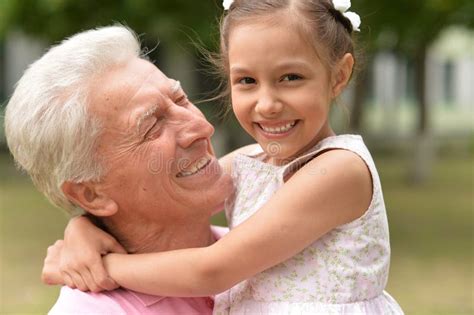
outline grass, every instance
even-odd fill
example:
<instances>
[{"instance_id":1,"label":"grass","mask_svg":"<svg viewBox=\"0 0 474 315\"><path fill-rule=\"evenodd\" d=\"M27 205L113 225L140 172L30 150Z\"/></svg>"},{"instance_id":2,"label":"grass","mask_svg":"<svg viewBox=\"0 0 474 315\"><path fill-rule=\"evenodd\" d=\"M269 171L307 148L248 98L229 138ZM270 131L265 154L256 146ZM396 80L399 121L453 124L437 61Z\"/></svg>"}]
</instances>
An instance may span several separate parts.
<instances>
[{"instance_id":1,"label":"grass","mask_svg":"<svg viewBox=\"0 0 474 315\"><path fill-rule=\"evenodd\" d=\"M50 308L58 293L58 288L44 286L40 281L40 273L47 246L53 243L55 239L62 238L62 233L68 218L61 211L52 207L40 193L36 191L27 177L16 172L11 162L5 155L0 155L0 162L0 213L0 233L1 237L0 248L1 255L0 266L0 314L44 314Z\"/></svg>"},{"instance_id":2,"label":"grass","mask_svg":"<svg viewBox=\"0 0 474 315\"><path fill-rule=\"evenodd\" d=\"M389 219L392 245L392 259L388 290L400 303L407 314L473 314L473 281L472 264L474 189L474 161L472 157L444 158L437 162L431 179L423 186L406 185L407 161L380 158L377 163L380 170Z\"/></svg>"},{"instance_id":3,"label":"grass","mask_svg":"<svg viewBox=\"0 0 474 315\"><path fill-rule=\"evenodd\" d=\"M407 314L472 314L474 310L473 303L473 280L472 265L474 186L473 181L474 158L470 157L445 157L436 162L432 178L423 186L408 186L406 179L408 164L405 159L390 157L376 157L376 163L380 171L389 218L392 244L392 259L390 276L387 291L396 298ZM57 298L58 288L45 286L38 280L47 246L62 236L62 232L67 220L66 215L54 208L36 191L27 177L16 172L10 160L5 154L0 156L0 230L1 240L0 281L0 314L42 314L47 312Z\"/></svg>"}]
</instances>

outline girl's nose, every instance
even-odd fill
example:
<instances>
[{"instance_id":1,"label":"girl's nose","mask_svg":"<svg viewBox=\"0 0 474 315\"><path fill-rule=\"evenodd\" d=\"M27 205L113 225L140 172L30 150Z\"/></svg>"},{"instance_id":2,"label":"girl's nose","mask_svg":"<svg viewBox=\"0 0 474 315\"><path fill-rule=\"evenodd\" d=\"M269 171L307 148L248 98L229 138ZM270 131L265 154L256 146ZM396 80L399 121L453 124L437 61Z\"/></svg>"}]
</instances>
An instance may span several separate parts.
<instances>
[{"instance_id":1,"label":"girl's nose","mask_svg":"<svg viewBox=\"0 0 474 315\"><path fill-rule=\"evenodd\" d=\"M283 109L283 105L276 95L272 89L263 89L260 94L255 107L255 111L262 116L270 118L278 115Z\"/></svg>"}]
</instances>

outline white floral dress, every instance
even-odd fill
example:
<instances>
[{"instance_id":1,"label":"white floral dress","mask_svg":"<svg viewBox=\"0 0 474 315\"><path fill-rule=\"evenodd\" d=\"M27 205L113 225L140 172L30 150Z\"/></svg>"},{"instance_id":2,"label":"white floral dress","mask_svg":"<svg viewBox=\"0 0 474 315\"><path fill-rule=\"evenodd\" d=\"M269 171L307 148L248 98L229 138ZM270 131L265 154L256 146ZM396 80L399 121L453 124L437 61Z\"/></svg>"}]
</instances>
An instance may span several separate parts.
<instances>
[{"instance_id":1,"label":"white floral dress","mask_svg":"<svg viewBox=\"0 0 474 315\"><path fill-rule=\"evenodd\" d=\"M275 166L262 162L263 152L250 156L238 155L233 162L233 175L236 187L235 197L226 204L226 215L231 229L244 221L266 203L284 182L283 178L292 170L296 170L319 153L331 149L344 149L354 152L363 159L371 173L373 185L373 195L369 207L361 217L347 224L337 227L288 260L238 284L229 290L217 296L214 310L214 314L404 314L394 299L384 291L388 277L390 257L389 233L385 208L380 181L374 162L361 137L357 135L342 135L325 138L307 153L284 166Z\"/></svg>"}]
</instances>

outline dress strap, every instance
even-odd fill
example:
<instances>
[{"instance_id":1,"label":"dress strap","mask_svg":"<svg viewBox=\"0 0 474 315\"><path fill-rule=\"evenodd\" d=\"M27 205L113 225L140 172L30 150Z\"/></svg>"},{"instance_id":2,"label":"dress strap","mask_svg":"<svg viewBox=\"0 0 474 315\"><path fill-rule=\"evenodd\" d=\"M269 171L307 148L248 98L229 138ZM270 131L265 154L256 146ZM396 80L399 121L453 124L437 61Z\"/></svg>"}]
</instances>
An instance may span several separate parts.
<instances>
[{"instance_id":1,"label":"dress strap","mask_svg":"<svg viewBox=\"0 0 474 315\"><path fill-rule=\"evenodd\" d=\"M381 185L379 176L374 162L370 153L365 145L361 136L357 135L338 135L340 136L329 137L322 140L309 152L298 158L285 166L280 174L280 179L282 182L286 180L288 175L295 172L319 154L327 150L340 149L351 151L359 156L365 163L369 169L372 180L372 199L368 208L364 215L360 218L352 223L346 224L347 227L351 224L355 224L371 212L378 207L382 207L384 212L385 210Z\"/></svg>"},{"instance_id":2,"label":"dress strap","mask_svg":"<svg viewBox=\"0 0 474 315\"><path fill-rule=\"evenodd\" d=\"M371 159L367 157L367 152L361 136L357 135L340 135L328 137L320 141L319 143L309 150L303 155L290 162L290 163L284 166L281 171L282 178L297 171L307 163L325 151L336 149L343 149L351 151L357 154L367 163L367 160L371 161Z\"/></svg>"}]
</instances>

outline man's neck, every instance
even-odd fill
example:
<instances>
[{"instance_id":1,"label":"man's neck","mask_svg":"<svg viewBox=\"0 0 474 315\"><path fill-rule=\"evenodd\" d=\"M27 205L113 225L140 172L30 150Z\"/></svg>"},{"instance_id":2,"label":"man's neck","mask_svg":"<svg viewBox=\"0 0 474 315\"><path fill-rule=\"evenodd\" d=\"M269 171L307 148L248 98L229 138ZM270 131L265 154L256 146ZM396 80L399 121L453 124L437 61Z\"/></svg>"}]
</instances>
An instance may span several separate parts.
<instances>
[{"instance_id":1,"label":"man's neck","mask_svg":"<svg viewBox=\"0 0 474 315\"><path fill-rule=\"evenodd\" d=\"M166 251L187 248L204 247L212 244L215 240L210 228L209 218L204 218L201 220L189 220L186 222L173 222L172 224L168 222L154 222L150 220L146 220L146 222L140 222L132 220L125 225L109 224L110 231L124 247L130 253L144 253Z\"/></svg>"}]
</instances>

